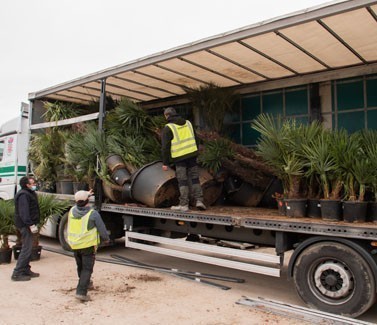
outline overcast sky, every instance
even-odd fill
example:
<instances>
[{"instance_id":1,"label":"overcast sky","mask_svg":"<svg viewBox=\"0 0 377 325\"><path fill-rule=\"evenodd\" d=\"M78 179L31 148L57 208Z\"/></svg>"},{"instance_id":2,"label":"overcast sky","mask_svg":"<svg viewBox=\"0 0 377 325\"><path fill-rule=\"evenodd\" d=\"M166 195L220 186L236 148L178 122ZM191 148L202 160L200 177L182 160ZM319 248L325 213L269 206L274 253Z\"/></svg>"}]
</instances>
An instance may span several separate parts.
<instances>
[{"instance_id":1,"label":"overcast sky","mask_svg":"<svg viewBox=\"0 0 377 325\"><path fill-rule=\"evenodd\" d=\"M1 0L0 9L0 125L19 114L21 101L28 102L28 93L40 90L107 68L178 46L222 33L327 2L323 0L193 0L186 1L170 0L52 0Z\"/></svg>"}]
</instances>

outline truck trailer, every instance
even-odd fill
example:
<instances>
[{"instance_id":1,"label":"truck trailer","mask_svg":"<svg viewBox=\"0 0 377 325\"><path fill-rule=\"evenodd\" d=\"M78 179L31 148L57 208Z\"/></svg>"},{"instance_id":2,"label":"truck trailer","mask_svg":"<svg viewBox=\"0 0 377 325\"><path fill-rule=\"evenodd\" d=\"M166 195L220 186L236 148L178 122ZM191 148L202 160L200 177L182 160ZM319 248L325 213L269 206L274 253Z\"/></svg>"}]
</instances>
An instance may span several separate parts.
<instances>
[{"instance_id":1,"label":"truck trailer","mask_svg":"<svg viewBox=\"0 0 377 325\"><path fill-rule=\"evenodd\" d=\"M19 116L2 124L0 128L0 199L7 200L12 199L17 191L19 180L19 178L26 175L27 171L27 150L29 138L29 105L26 103L22 103Z\"/></svg>"},{"instance_id":2,"label":"truck trailer","mask_svg":"<svg viewBox=\"0 0 377 325\"><path fill-rule=\"evenodd\" d=\"M377 101L375 95L377 90L377 1L336 1L326 5L308 9L169 50L29 94L31 108L30 129L32 133L55 127L61 127L80 122L98 120L98 128L102 129L106 114L106 97L111 96L115 101L125 97L140 104L147 111L160 114L166 106L192 110L184 89L214 82L224 88L230 88L240 95L239 113L223 122L233 126L233 139L243 146L252 147L257 141L255 134L250 131L250 124L257 114L267 112L307 123L317 119L330 129L345 128L351 132L362 128L376 128ZM94 201L114 239L124 237L126 247L277 277L281 276L284 260L289 256L288 277L292 279L299 295L308 306L328 312L357 317L366 311L375 303L377 290L377 224L370 222L353 223L309 218L293 218L279 215L277 209L230 206L211 206L205 211L176 212L168 209L105 201L101 186L97 186ZM100 101L98 112L85 112L74 118L50 122L43 120L44 102L60 101L88 106L93 99ZM192 239L200 236L234 242L248 243L274 248L273 254L251 250L243 250L227 247L220 247L190 240L181 240L188 236ZM67 214L55 218L57 229L49 228L50 235L58 237L63 247L68 248L66 237ZM51 194L60 199L73 201L73 194ZM194 125L200 124L200 112L194 112Z\"/></svg>"}]
</instances>

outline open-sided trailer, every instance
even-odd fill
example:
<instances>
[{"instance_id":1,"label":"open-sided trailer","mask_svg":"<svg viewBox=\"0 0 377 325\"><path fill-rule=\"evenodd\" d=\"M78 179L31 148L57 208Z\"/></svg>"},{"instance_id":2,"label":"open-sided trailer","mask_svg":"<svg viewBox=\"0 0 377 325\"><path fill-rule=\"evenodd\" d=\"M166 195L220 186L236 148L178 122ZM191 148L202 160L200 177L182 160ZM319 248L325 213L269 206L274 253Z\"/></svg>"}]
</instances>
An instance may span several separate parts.
<instances>
[{"instance_id":1,"label":"open-sided trailer","mask_svg":"<svg viewBox=\"0 0 377 325\"><path fill-rule=\"evenodd\" d=\"M285 258L289 257L288 276L293 282L300 297L309 305L324 311L357 317L374 304L376 296L377 270L376 258L377 250L377 224L368 222L360 223L348 223L343 221L327 222L320 219L304 218L291 218L279 215L276 209L232 207L228 206L214 206L205 211L178 212L165 209L107 203L102 203L99 209L114 238L124 235L126 247L162 254L269 276L280 277ZM269 247L274 248L274 253L259 252L259 249L238 249L194 241L181 240L187 236L197 235L231 242L252 243L262 248ZM60 241L63 247L68 248L65 235L67 217L65 214L59 224ZM73 201L73 195L56 194L56 198Z\"/></svg>"},{"instance_id":2,"label":"open-sided trailer","mask_svg":"<svg viewBox=\"0 0 377 325\"><path fill-rule=\"evenodd\" d=\"M139 103L146 109L161 112L164 107L190 104L183 87L196 87L213 82L222 87L230 87L241 96L239 118L233 125L239 128L240 144L251 145L256 141L243 129L250 124L248 116L269 110L287 116L306 120L321 119L328 128L337 128L357 125L362 128L375 126L374 114L377 110L375 97L377 66L377 1L354 0L350 1L336 1L219 35L130 62L42 90L29 94L32 115L30 127L32 131L45 128L98 119L100 129L106 114L106 95L116 100L124 96ZM318 219L294 219L276 215L276 211L250 208L212 207L207 211L174 212L170 210L104 203L98 190L97 205L113 238L125 236L126 246L272 276L280 276L285 253L293 249L289 264L288 276L293 278L298 292L305 302L321 310L357 317L375 303L377 287L376 247L377 243L377 225L371 222L363 223L328 222ZM59 100L87 105L94 99L99 99L99 111L68 120L46 123L43 119L43 101ZM205 236L231 241L239 241L275 248L275 254L260 253L256 250L239 250L177 239L188 234ZM64 232L66 220L65 216L58 220L60 239L64 245ZM200 118L196 117L194 124L200 123Z\"/></svg>"}]
</instances>

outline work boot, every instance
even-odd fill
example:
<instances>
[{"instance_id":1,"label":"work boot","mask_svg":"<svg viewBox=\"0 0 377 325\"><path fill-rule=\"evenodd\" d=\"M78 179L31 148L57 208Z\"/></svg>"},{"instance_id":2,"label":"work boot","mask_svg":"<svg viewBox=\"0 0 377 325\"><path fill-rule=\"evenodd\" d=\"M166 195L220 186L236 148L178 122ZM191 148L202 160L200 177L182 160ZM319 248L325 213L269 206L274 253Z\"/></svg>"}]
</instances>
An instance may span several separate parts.
<instances>
[{"instance_id":1,"label":"work boot","mask_svg":"<svg viewBox=\"0 0 377 325\"><path fill-rule=\"evenodd\" d=\"M198 208L200 210L206 210L206 207L202 201L197 201L196 204L196 208Z\"/></svg>"},{"instance_id":2,"label":"work boot","mask_svg":"<svg viewBox=\"0 0 377 325\"><path fill-rule=\"evenodd\" d=\"M12 275L11 279L14 281L27 281L31 280L31 276L29 275L19 274L21 275Z\"/></svg>"},{"instance_id":3,"label":"work boot","mask_svg":"<svg viewBox=\"0 0 377 325\"><path fill-rule=\"evenodd\" d=\"M189 209L188 205L179 205L177 206L171 206L171 210L185 212L189 210Z\"/></svg>"},{"instance_id":4,"label":"work boot","mask_svg":"<svg viewBox=\"0 0 377 325\"><path fill-rule=\"evenodd\" d=\"M30 269L30 271L25 273L25 275L27 275L31 277L31 278L35 278L40 276L40 274L32 271Z\"/></svg>"},{"instance_id":5,"label":"work boot","mask_svg":"<svg viewBox=\"0 0 377 325\"><path fill-rule=\"evenodd\" d=\"M83 302L89 301L91 300L89 295L83 295L77 294L76 293L75 298Z\"/></svg>"}]
</instances>

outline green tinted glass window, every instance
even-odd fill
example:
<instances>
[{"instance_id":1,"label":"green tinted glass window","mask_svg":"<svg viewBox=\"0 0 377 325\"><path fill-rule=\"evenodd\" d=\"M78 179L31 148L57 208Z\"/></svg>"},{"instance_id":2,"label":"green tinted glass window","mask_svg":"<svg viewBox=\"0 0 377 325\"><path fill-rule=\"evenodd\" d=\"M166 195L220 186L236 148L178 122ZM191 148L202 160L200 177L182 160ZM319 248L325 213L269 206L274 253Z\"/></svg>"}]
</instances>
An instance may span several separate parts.
<instances>
[{"instance_id":1,"label":"green tinted glass window","mask_svg":"<svg viewBox=\"0 0 377 325\"><path fill-rule=\"evenodd\" d=\"M242 119L243 121L250 120L254 119L257 115L259 115L261 111L260 104L260 96L256 96L252 97L242 98Z\"/></svg>"},{"instance_id":2,"label":"green tinted glass window","mask_svg":"<svg viewBox=\"0 0 377 325\"><path fill-rule=\"evenodd\" d=\"M240 124L226 124L228 125L224 125L224 134L230 138L230 139L239 144L241 143L240 128Z\"/></svg>"},{"instance_id":3,"label":"green tinted glass window","mask_svg":"<svg viewBox=\"0 0 377 325\"><path fill-rule=\"evenodd\" d=\"M301 90L291 91L287 91L285 94L286 116L308 114L308 96L306 88Z\"/></svg>"},{"instance_id":4,"label":"green tinted glass window","mask_svg":"<svg viewBox=\"0 0 377 325\"><path fill-rule=\"evenodd\" d=\"M377 110L368 110L367 113L367 125L368 129L372 129L377 130Z\"/></svg>"},{"instance_id":5,"label":"green tinted glass window","mask_svg":"<svg viewBox=\"0 0 377 325\"><path fill-rule=\"evenodd\" d=\"M273 93L269 94L264 94L263 97L263 113L271 114L276 116L277 115L283 115L283 98L282 93Z\"/></svg>"},{"instance_id":6,"label":"green tinted glass window","mask_svg":"<svg viewBox=\"0 0 377 325\"><path fill-rule=\"evenodd\" d=\"M260 133L253 129L250 122L248 122L242 124L242 144L245 145L255 145L257 140L260 135Z\"/></svg>"},{"instance_id":7,"label":"green tinted glass window","mask_svg":"<svg viewBox=\"0 0 377 325\"><path fill-rule=\"evenodd\" d=\"M367 91L367 107L377 107L377 79L367 79L366 83Z\"/></svg>"},{"instance_id":8,"label":"green tinted glass window","mask_svg":"<svg viewBox=\"0 0 377 325\"><path fill-rule=\"evenodd\" d=\"M339 129L343 128L347 130L351 133L365 128L364 119L364 111L358 111L360 112L339 113L338 116L338 129Z\"/></svg>"},{"instance_id":9,"label":"green tinted glass window","mask_svg":"<svg viewBox=\"0 0 377 325\"><path fill-rule=\"evenodd\" d=\"M309 120L307 116L303 117L296 117L294 118L298 123L303 124L305 125L309 123Z\"/></svg>"},{"instance_id":10,"label":"green tinted glass window","mask_svg":"<svg viewBox=\"0 0 377 325\"><path fill-rule=\"evenodd\" d=\"M339 83L337 85L337 106L339 111L342 110L361 108L364 108L363 84L362 79L358 81Z\"/></svg>"}]
</instances>

